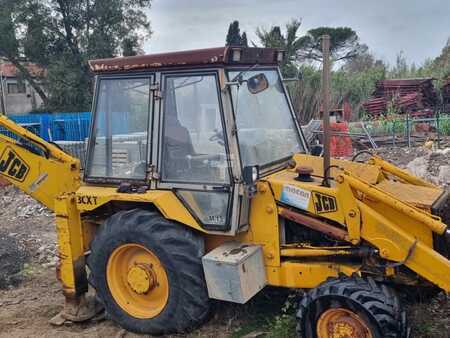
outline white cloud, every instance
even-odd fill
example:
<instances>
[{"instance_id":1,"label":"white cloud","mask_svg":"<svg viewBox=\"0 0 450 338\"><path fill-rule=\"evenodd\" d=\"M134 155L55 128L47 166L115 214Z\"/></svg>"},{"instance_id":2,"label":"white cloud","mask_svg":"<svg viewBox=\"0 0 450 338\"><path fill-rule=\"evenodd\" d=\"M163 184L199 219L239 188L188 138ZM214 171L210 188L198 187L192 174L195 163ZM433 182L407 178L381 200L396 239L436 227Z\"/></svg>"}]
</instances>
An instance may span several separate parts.
<instances>
[{"instance_id":1,"label":"white cloud","mask_svg":"<svg viewBox=\"0 0 450 338\"><path fill-rule=\"evenodd\" d=\"M339 0L286 0L280 1L256 0L155 0L149 12L154 34L145 46L145 51L149 53L218 46L223 46L229 23L234 20L240 20L241 30L246 30L250 40L257 40L254 31L258 26L269 27L273 25L284 25L292 18L302 18L303 22L301 33L318 26L348 26L354 29L377 56L393 63L397 54L403 50L410 61L421 63L427 58L437 56L450 35L450 0Z\"/></svg>"}]
</instances>

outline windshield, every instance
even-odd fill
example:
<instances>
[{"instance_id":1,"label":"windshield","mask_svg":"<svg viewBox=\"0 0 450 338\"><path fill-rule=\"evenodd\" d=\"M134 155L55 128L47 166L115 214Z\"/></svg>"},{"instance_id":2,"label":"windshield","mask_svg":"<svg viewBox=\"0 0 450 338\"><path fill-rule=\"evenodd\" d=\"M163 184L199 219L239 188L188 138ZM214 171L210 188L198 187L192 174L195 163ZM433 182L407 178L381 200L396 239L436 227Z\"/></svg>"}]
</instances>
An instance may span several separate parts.
<instances>
[{"instance_id":1,"label":"windshield","mask_svg":"<svg viewBox=\"0 0 450 338\"><path fill-rule=\"evenodd\" d=\"M234 108L236 116L236 120L242 163L243 166L247 166L258 165L262 167L289 157L295 153L303 151L297 129L277 70L259 70L257 69L243 73L243 80L247 80L251 77L263 72L269 81L269 88L257 94L251 94L248 90L246 85L238 86L234 85L230 87L232 94ZM229 72L229 78L234 78L240 71Z\"/></svg>"}]
</instances>

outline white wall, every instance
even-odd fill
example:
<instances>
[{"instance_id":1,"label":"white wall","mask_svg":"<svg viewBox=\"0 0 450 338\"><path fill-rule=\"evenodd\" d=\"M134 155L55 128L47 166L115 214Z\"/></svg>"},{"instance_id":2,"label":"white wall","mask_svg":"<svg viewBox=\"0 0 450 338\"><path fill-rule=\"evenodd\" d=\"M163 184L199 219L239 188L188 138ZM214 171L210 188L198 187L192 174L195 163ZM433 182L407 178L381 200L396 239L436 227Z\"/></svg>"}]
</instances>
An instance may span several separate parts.
<instances>
[{"instance_id":1,"label":"white wall","mask_svg":"<svg viewBox=\"0 0 450 338\"><path fill-rule=\"evenodd\" d=\"M40 97L29 84L25 80L25 93L21 93L11 94L8 93L8 83L16 83L18 82L16 78L7 78L4 82L4 87L6 102L6 114L26 114L30 112L40 108L42 104L42 101Z\"/></svg>"}]
</instances>

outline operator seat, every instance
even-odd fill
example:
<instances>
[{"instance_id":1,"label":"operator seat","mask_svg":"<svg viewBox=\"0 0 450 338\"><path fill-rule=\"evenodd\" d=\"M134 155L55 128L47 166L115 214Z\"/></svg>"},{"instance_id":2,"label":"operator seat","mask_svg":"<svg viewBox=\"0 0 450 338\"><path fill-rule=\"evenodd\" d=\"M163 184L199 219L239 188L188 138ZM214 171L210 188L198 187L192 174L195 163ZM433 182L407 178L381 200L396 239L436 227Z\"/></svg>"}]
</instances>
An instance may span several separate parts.
<instances>
[{"instance_id":1,"label":"operator seat","mask_svg":"<svg viewBox=\"0 0 450 338\"><path fill-rule=\"evenodd\" d=\"M194 155L195 153L190 134L187 128L182 125L176 116L176 113L172 112L168 112L165 121L164 148L163 164L164 166L164 177L171 178L181 179L185 177L189 166L188 155Z\"/></svg>"}]
</instances>

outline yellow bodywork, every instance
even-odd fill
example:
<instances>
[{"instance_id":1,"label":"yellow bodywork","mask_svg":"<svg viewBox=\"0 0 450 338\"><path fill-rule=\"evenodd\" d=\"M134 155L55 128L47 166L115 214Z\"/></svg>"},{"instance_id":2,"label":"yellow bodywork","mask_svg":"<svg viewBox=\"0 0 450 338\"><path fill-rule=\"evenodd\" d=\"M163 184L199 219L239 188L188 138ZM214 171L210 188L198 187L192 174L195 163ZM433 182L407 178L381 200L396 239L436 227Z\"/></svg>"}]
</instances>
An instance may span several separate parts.
<instances>
[{"instance_id":1,"label":"yellow bodywork","mask_svg":"<svg viewBox=\"0 0 450 338\"><path fill-rule=\"evenodd\" d=\"M378 249L380 257L395 262L401 262L420 276L437 285L446 291L450 291L450 262L433 249L433 234L442 235L448 227L439 218L430 214L432 204L443 194L443 190L429 184L383 161L376 156L367 164L363 164L340 160L333 160L331 164L340 167L331 169L331 177L335 178L330 187L323 187L321 178L310 182L301 182L294 180L297 175L294 170L286 170L273 174L265 179L270 185L276 200L283 202L282 194L286 187L295 187L312 194L304 211L343 226L347 230L346 241L354 245L364 240ZM322 159L307 155L295 155L296 164L313 167L315 175L322 175ZM315 194L322 196L331 196L336 202L336 207L324 212L319 213L315 204ZM304 257L308 250L317 250L317 248L302 248L303 253L298 252L298 257ZM326 280L328 272L322 269L322 278ZM313 256L326 255L326 252L313 253ZM405 191L416 192L405 196Z\"/></svg>"},{"instance_id":2,"label":"yellow bodywork","mask_svg":"<svg viewBox=\"0 0 450 338\"><path fill-rule=\"evenodd\" d=\"M207 249L211 249L228 240L234 240L261 245L263 249L268 283L275 286L299 288L313 288L328 278L342 274L364 273L360 263L344 263L325 259L334 255L344 256L363 243L368 243L387 261L404 265L421 277L445 290L450 292L450 261L433 249L433 234L442 235L448 227L438 217L430 214L432 205L443 194L443 190L409 174L375 156L365 164L333 159L333 167L330 171L331 187L322 186L320 177L311 182L300 182L295 179L297 175L294 169L284 169L263 178L257 183L257 191L251 202L249 225L248 230L230 237L212 234L203 228L171 190L150 190L142 194L117 193L117 188L103 186L81 185L79 161L5 118L0 116L0 124L44 151L47 156L35 154L14 139L0 133L0 174L12 183L41 202L55 212L60 262L59 275L67 298L79 296L87 290L86 273L84 258L99 222L94 222L88 217L107 204L116 202L154 206L165 218L181 223L205 235ZM339 227L344 231L347 245L338 247L313 247L303 243L296 245L283 243L281 212L286 209L293 209ZM293 156L297 165L312 167L316 176L323 174L322 158L301 154ZM303 207L287 204L282 192L297 190L303 193L302 199ZM385 276L394 276L397 270L386 266Z\"/></svg>"}]
</instances>

